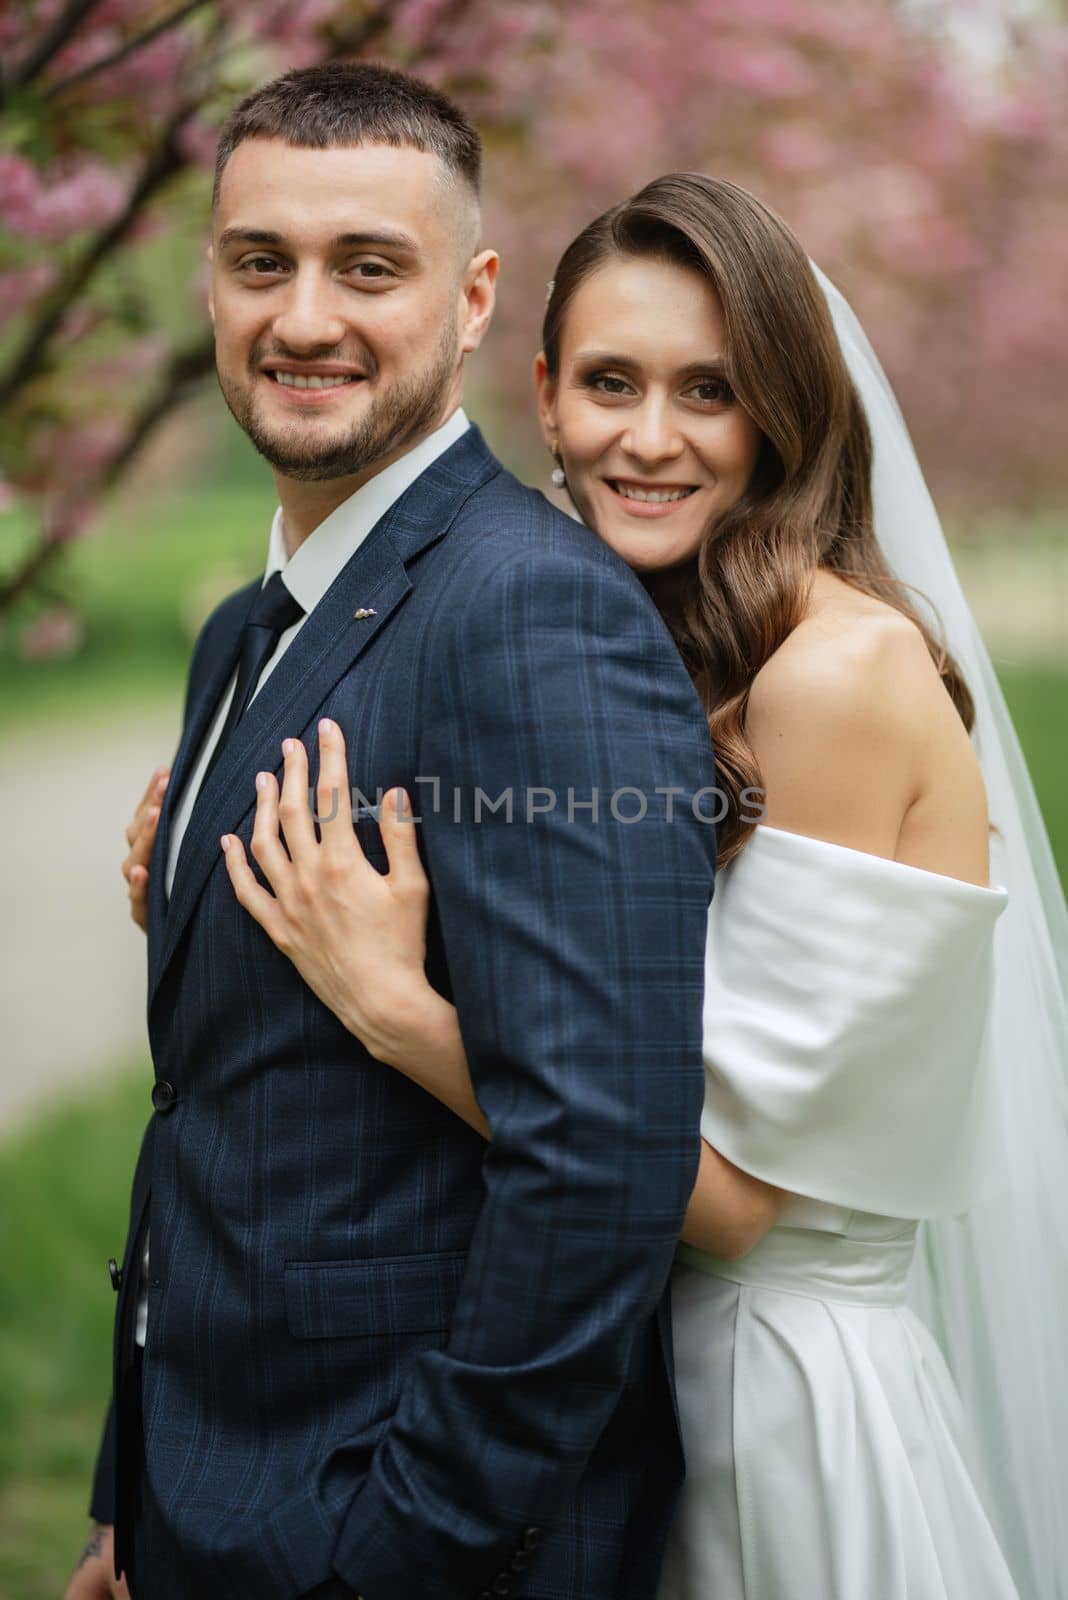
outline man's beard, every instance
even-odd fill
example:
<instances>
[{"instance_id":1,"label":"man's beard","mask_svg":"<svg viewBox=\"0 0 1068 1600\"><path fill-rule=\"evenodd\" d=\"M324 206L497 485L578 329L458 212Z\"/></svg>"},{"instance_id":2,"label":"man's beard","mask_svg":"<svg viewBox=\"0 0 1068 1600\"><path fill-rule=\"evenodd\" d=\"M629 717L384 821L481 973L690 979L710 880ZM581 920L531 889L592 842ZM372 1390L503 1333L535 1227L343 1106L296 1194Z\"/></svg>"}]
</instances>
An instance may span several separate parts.
<instances>
[{"instance_id":1,"label":"man's beard","mask_svg":"<svg viewBox=\"0 0 1068 1600\"><path fill-rule=\"evenodd\" d=\"M373 403L367 415L345 436L317 443L313 436L302 443L289 443L264 426L253 405L250 390L231 396L218 373L220 388L230 412L261 455L284 476L300 481L324 481L364 473L426 432L437 419L456 372L459 340L453 329L448 329L440 340L432 367L423 375L396 384Z\"/></svg>"}]
</instances>

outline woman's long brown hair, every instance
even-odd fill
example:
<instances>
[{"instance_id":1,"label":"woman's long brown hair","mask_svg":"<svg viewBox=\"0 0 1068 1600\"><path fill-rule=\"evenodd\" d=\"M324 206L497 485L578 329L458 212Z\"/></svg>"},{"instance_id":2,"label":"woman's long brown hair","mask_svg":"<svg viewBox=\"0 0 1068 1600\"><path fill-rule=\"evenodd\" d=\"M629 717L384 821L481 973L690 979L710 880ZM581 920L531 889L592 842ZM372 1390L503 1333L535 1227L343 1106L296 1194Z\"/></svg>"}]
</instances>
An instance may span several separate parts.
<instances>
[{"instance_id":1,"label":"woman's long brown hair","mask_svg":"<svg viewBox=\"0 0 1068 1600\"><path fill-rule=\"evenodd\" d=\"M543 349L550 378L559 379L562 332L569 304L583 280L612 259L652 257L699 270L707 279L722 306L726 332L726 375L734 394L762 432L762 442L753 474L743 497L707 530L695 557L672 568L639 575L664 618L705 706L716 753L719 784L730 802L717 837L721 866L740 852L756 820L743 814L744 790L762 790L758 763L744 731L748 695L756 674L805 616L817 566L833 572L855 589L892 605L916 623L968 732L975 720L972 698L958 668L891 573L875 538L871 486L872 447L868 424L839 345L825 297L799 243L783 221L745 189L698 173L673 173L655 180L627 201L594 220L570 245L557 268L544 320Z\"/></svg>"}]
</instances>

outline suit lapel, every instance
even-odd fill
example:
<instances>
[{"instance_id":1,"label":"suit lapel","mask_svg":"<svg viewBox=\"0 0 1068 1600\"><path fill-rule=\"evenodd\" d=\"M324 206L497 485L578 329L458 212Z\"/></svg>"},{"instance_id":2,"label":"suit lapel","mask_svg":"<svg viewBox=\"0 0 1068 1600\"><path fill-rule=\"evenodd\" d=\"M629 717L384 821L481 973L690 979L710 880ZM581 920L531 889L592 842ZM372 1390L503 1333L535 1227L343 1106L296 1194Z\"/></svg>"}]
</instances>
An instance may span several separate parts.
<instances>
[{"instance_id":1,"label":"suit lapel","mask_svg":"<svg viewBox=\"0 0 1068 1600\"><path fill-rule=\"evenodd\" d=\"M501 469L474 427L427 469L368 535L312 612L238 724L196 800L178 856L171 899L166 903L161 870L150 874L151 917L149 1008L207 879L220 857L219 835L235 831L256 802L252 776L257 770L282 771L281 739L304 730L335 685L382 630L413 587L404 564L444 534L468 496ZM205 684L190 715L168 790L154 855L165 866L175 796L180 795L238 657L241 630L259 583L249 586L246 599L235 611L228 637L209 663Z\"/></svg>"},{"instance_id":2,"label":"suit lapel","mask_svg":"<svg viewBox=\"0 0 1068 1600\"><path fill-rule=\"evenodd\" d=\"M153 852L148 901L148 948L150 977L157 970L164 937L168 899L166 891L166 870L176 809L221 698L237 664L243 625L261 585L259 578L230 598L217 618L209 640L204 639L205 660L193 665L190 675L190 703L162 805Z\"/></svg>"}]
</instances>

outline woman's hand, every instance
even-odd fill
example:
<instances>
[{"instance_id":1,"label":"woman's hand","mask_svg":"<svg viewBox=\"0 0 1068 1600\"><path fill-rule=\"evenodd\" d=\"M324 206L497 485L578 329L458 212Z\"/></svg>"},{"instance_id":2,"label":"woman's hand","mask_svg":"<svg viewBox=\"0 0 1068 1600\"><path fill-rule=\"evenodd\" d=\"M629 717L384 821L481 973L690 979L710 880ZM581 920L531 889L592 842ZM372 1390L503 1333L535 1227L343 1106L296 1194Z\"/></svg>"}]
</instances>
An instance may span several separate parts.
<instances>
[{"instance_id":1,"label":"woman's hand","mask_svg":"<svg viewBox=\"0 0 1068 1600\"><path fill-rule=\"evenodd\" d=\"M128 883L131 917L143 931L147 930L147 898L149 875L148 868L163 800L170 774L170 768L162 767L155 770L131 821L124 832L129 851L122 864L123 875Z\"/></svg>"},{"instance_id":2,"label":"woman's hand","mask_svg":"<svg viewBox=\"0 0 1068 1600\"><path fill-rule=\"evenodd\" d=\"M414 822L405 790L392 788L382 799L380 825L390 871L383 876L366 859L354 831L344 737L337 724L324 718L319 724L320 767L315 806L322 840L318 843L310 804L307 754L299 738L283 741L285 763L281 793L273 773L257 774L257 808L250 849L274 893L260 887L236 835L222 836L227 869L238 899L292 963L315 993L379 1060L402 1067L418 1051L428 1017L440 1018L441 999L428 984L424 970L429 884L419 858Z\"/></svg>"}]
</instances>

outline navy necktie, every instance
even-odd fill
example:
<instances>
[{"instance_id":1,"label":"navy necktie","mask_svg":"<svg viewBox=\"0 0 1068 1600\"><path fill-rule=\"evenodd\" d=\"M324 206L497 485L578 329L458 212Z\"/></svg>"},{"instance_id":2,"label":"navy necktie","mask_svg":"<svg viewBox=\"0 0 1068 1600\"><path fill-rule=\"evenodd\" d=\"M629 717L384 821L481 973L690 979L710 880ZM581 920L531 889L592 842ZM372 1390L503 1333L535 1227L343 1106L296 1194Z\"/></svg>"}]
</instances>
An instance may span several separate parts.
<instances>
[{"instance_id":1,"label":"navy necktie","mask_svg":"<svg viewBox=\"0 0 1068 1600\"><path fill-rule=\"evenodd\" d=\"M273 654L282 633L304 615L304 609L285 587L281 574L276 572L261 589L254 602L242 632L240 660L236 685L226 719L202 780L203 787L234 729L243 715L255 691L264 667Z\"/></svg>"}]
</instances>

